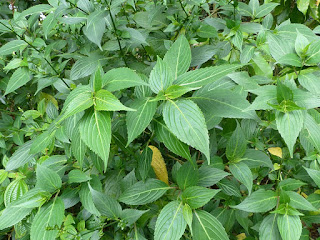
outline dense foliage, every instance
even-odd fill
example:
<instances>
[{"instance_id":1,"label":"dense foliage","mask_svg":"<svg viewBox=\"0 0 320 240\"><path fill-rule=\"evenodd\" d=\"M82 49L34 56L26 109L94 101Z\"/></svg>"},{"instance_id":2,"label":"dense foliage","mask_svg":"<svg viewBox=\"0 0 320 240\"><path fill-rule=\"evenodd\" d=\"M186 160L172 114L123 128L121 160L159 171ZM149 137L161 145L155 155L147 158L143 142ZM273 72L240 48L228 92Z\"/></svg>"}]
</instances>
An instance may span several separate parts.
<instances>
[{"instance_id":1,"label":"dense foliage","mask_svg":"<svg viewBox=\"0 0 320 240\"><path fill-rule=\"evenodd\" d=\"M296 240L319 239L320 207L320 74L319 0L243 1L213 0L145 1L131 0L64 0L34 1L12 0L0 2L0 112L0 239L20 239L43 240L65 239L206 240L248 239L273 240Z\"/></svg>"}]
</instances>

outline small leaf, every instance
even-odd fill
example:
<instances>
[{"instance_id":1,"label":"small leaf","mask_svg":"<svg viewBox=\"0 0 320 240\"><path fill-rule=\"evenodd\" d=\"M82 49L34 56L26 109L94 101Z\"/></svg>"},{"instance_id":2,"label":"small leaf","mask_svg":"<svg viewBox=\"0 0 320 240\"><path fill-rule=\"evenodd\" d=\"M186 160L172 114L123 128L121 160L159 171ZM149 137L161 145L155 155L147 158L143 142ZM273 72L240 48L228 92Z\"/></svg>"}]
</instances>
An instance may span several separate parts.
<instances>
[{"instance_id":1,"label":"small leaf","mask_svg":"<svg viewBox=\"0 0 320 240\"><path fill-rule=\"evenodd\" d=\"M201 207L208 203L220 190L216 190L203 187L195 186L191 186L193 187L189 187L184 190L182 196L183 201L189 205L192 209L196 209Z\"/></svg>"},{"instance_id":2,"label":"small leaf","mask_svg":"<svg viewBox=\"0 0 320 240\"><path fill-rule=\"evenodd\" d=\"M127 224L127 226L129 226L136 222L143 214L149 211L150 210L146 210L128 209L124 209L121 213L121 214L120 218L126 222Z\"/></svg>"},{"instance_id":3,"label":"small leaf","mask_svg":"<svg viewBox=\"0 0 320 240\"><path fill-rule=\"evenodd\" d=\"M192 221L193 217L192 210L188 204L185 204L183 207L183 216L188 225L191 232L191 235L193 235L192 230Z\"/></svg>"},{"instance_id":4,"label":"small leaf","mask_svg":"<svg viewBox=\"0 0 320 240\"><path fill-rule=\"evenodd\" d=\"M282 149L279 147L270 147L272 148L268 148L268 150L270 153L271 154L276 156L282 158Z\"/></svg>"},{"instance_id":5,"label":"small leaf","mask_svg":"<svg viewBox=\"0 0 320 240\"><path fill-rule=\"evenodd\" d=\"M232 207L245 211L250 212L266 212L270 210L276 206L277 200L277 194L274 192L270 190L265 191L267 190L260 189L260 190L254 192L238 205Z\"/></svg>"},{"instance_id":6,"label":"small leaf","mask_svg":"<svg viewBox=\"0 0 320 240\"><path fill-rule=\"evenodd\" d=\"M12 202L19 199L27 192L28 192L28 187L24 180L22 179L17 179L13 181L6 187L3 198L4 202L4 205L7 206Z\"/></svg>"},{"instance_id":7,"label":"small leaf","mask_svg":"<svg viewBox=\"0 0 320 240\"><path fill-rule=\"evenodd\" d=\"M281 236L283 240L299 240L302 232L302 226L301 221L299 216L295 215L293 216L289 215L285 214L287 215L278 215L277 222L278 228L280 232Z\"/></svg>"},{"instance_id":8,"label":"small leaf","mask_svg":"<svg viewBox=\"0 0 320 240\"><path fill-rule=\"evenodd\" d=\"M129 205L142 205L153 202L160 198L163 194L165 194L168 189L170 189L167 184L159 180L155 179L147 179L146 182L141 181L134 184L121 194L119 201Z\"/></svg>"},{"instance_id":9,"label":"small leaf","mask_svg":"<svg viewBox=\"0 0 320 240\"><path fill-rule=\"evenodd\" d=\"M200 109L195 103L190 100L179 100L175 102L171 100L166 102L163 111L163 117L166 124L172 133L176 136L182 141L201 151L206 157L209 163L210 162L209 145L209 139L208 132L204 117Z\"/></svg>"},{"instance_id":10,"label":"small leaf","mask_svg":"<svg viewBox=\"0 0 320 240\"><path fill-rule=\"evenodd\" d=\"M247 143L245 136L242 129L238 123L237 127L230 138L227 144L226 151L226 155L229 161L231 161L231 162L239 159L245 154Z\"/></svg>"},{"instance_id":11,"label":"small leaf","mask_svg":"<svg viewBox=\"0 0 320 240\"><path fill-rule=\"evenodd\" d=\"M98 111L119 111L123 110L128 111L134 111L134 109L129 108L123 105L113 94L106 90L102 89L97 92L96 93L94 98L95 102L95 109Z\"/></svg>"},{"instance_id":12,"label":"small leaf","mask_svg":"<svg viewBox=\"0 0 320 240\"><path fill-rule=\"evenodd\" d=\"M153 151L148 147L146 147L143 151L139 157L138 162L138 167L137 169L143 181L144 181L147 179L149 171L151 167L151 164L153 156Z\"/></svg>"},{"instance_id":13,"label":"small leaf","mask_svg":"<svg viewBox=\"0 0 320 240\"><path fill-rule=\"evenodd\" d=\"M102 159L104 163L104 169L106 170L108 162L111 139L111 124L110 113L103 111L98 111L90 110L85 114L81 120L79 127L81 139L85 142L84 143Z\"/></svg>"},{"instance_id":14,"label":"small leaf","mask_svg":"<svg viewBox=\"0 0 320 240\"><path fill-rule=\"evenodd\" d=\"M68 175L68 182L71 183L79 183L89 181L91 178L86 174L80 170L76 169L74 169L70 171Z\"/></svg>"},{"instance_id":15,"label":"small leaf","mask_svg":"<svg viewBox=\"0 0 320 240\"><path fill-rule=\"evenodd\" d=\"M168 174L166 166L163 158L159 149L153 146L149 145L149 147L152 151L153 152L151 165L158 179L166 183L167 184L169 184L168 179Z\"/></svg>"},{"instance_id":16,"label":"small leaf","mask_svg":"<svg viewBox=\"0 0 320 240\"><path fill-rule=\"evenodd\" d=\"M155 228L155 234L154 239L157 240L179 240L182 236L185 230L187 222L184 220L183 213L182 203L177 201L173 201L169 203L161 210L161 211L157 219L156 225Z\"/></svg>"}]
</instances>

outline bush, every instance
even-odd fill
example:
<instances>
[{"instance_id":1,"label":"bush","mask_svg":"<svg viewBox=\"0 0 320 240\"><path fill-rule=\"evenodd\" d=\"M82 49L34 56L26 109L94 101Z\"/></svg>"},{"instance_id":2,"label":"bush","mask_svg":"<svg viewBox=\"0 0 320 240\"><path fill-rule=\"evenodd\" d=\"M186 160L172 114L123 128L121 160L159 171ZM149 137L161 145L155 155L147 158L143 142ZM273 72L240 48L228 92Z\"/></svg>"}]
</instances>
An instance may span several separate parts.
<instances>
[{"instance_id":1,"label":"bush","mask_svg":"<svg viewBox=\"0 0 320 240\"><path fill-rule=\"evenodd\" d=\"M319 239L320 207L320 85L320 44L318 20L318 1L257 1L198 1L50 0L46 1L13 1L0 3L0 30L1 38L0 57L1 75L0 90L1 110L0 130L0 239L86 239L225 240L229 239L292 240Z\"/></svg>"}]
</instances>

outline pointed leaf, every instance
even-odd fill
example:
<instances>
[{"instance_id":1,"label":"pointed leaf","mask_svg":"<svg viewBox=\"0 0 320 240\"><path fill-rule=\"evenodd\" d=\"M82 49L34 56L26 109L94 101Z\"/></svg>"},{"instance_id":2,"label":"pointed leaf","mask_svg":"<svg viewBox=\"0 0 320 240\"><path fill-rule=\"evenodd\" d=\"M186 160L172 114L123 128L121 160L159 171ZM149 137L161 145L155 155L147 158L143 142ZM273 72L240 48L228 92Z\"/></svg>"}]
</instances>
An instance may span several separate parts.
<instances>
[{"instance_id":1,"label":"pointed leaf","mask_svg":"<svg viewBox=\"0 0 320 240\"><path fill-rule=\"evenodd\" d=\"M36 186L44 190L49 192L53 192L62 187L62 181L60 177L56 172L49 168L38 164L37 167L36 171L36 175L37 179Z\"/></svg>"},{"instance_id":2,"label":"pointed leaf","mask_svg":"<svg viewBox=\"0 0 320 240\"><path fill-rule=\"evenodd\" d=\"M157 62L150 74L149 82L151 90L155 93L159 93L159 91L165 91L168 87L172 85L173 79L173 77L172 72L168 64L158 57Z\"/></svg>"},{"instance_id":3,"label":"pointed leaf","mask_svg":"<svg viewBox=\"0 0 320 240\"><path fill-rule=\"evenodd\" d=\"M31 80L31 76L28 69L24 67L20 67L22 68L19 68L14 72L10 78L6 88L5 95L6 95L14 91L20 87L24 85Z\"/></svg>"},{"instance_id":4,"label":"pointed leaf","mask_svg":"<svg viewBox=\"0 0 320 240\"><path fill-rule=\"evenodd\" d=\"M277 224L277 214L271 214L266 217L263 220L260 226L259 231L259 239L262 240L276 240L281 239Z\"/></svg>"},{"instance_id":5,"label":"pointed leaf","mask_svg":"<svg viewBox=\"0 0 320 240\"><path fill-rule=\"evenodd\" d=\"M302 232L302 226L301 221L299 216L295 215L289 215L285 214L287 215L278 215L277 222L278 228L280 232L281 236L283 240L299 240Z\"/></svg>"},{"instance_id":6,"label":"pointed leaf","mask_svg":"<svg viewBox=\"0 0 320 240\"><path fill-rule=\"evenodd\" d=\"M248 190L250 196L252 188L253 184L253 178L252 173L250 169L246 164L242 162L238 162L238 163L231 164L229 167L231 172L235 178L245 185Z\"/></svg>"},{"instance_id":7,"label":"pointed leaf","mask_svg":"<svg viewBox=\"0 0 320 240\"><path fill-rule=\"evenodd\" d=\"M196 186L192 186L187 188L183 191L182 198L192 209L196 209L201 207L208 203L220 190L216 190L203 187Z\"/></svg>"},{"instance_id":8,"label":"pointed leaf","mask_svg":"<svg viewBox=\"0 0 320 240\"><path fill-rule=\"evenodd\" d=\"M113 94L106 90L102 89L95 93L95 109L98 111L119 111L123 110L128 111L133 111L134 109L129 108L123 105Z\"/></svg>"},{"instance_id":9,"label":"pointed leaf","mask_svg":"<svg viewBox=\"0 0 320 240\"><path fill-rule=\"evenodd\" d=\"M14 41L10 41L3 45L0 49L0 56L11 55L13 52L18 50L23 47L27 46L27 43L25 41L21 40L12 40Z\"/></svg>"},{"instance_id":10,"label":"pointed leaf","mask_svg":"<svg viewBox=\"0 0 320 240\"><path fill-rule=\"evenodd\" d=\"M153 152L151 165L158 179L166 183L167 184L169 184L168 179L168 174L167 170L166 165L159 149L153 146L149 145L149 147L152 151Z\"/></svg>"},{"instance_id":11,"label":"pointed leaf","mask_svg":"<svg viewBox=\"0 0 320 240\"><path fill-rule=\"evenodd\" d=\"M88 17L86 25L83 30L83 31L85 35L90 41L94 43L102 50L101 45L101 40L103 35L105 31L106 22L104 18L106 17L107 13L105 10L96 10L95 12L91 13Z\"/></svg>"}]
</instances>

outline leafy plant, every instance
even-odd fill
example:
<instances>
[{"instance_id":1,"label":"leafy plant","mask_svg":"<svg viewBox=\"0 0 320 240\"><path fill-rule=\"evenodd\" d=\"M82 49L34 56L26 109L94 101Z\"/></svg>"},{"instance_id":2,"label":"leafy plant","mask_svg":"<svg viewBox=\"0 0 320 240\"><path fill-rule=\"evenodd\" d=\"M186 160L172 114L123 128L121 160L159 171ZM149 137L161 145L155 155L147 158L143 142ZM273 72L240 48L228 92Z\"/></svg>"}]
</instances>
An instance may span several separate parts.
<instances>
[{"instance_id":1,"label":"leafy plant","mask_svg":"<svg viewBox=\"0 0 320 240\"><path fill-rule=\"evenodd\" d=\"M320 177L320 112L319 81L320 43L318 21L318 1L204 1L151 1L49 0L48 2L14 1L0 3L0 64L1 68L0 97L1 102L0 139L0 239L148 239L163 240L194 239L231 239L290 240L319 239Z\"/></svg>"}]
</instances>

